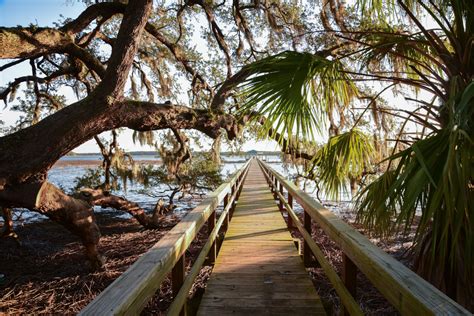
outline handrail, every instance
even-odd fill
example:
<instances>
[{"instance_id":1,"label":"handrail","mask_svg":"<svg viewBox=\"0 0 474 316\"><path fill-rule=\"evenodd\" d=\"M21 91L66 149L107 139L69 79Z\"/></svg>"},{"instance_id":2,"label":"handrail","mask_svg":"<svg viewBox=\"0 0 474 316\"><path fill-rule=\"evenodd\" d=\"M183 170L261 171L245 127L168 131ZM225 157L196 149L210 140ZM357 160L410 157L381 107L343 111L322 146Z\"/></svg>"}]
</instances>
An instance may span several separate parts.
<instances>
[{"instance_id":1,"label":"handrail","mask_svg":"<svg viewBox=\"0 0 474 316\"><path fill-rule=\"evenodd\" d=\"M298 218L292 211L292 206L284 200L283 187L287 190L290 202L294 198L303 208L305 213L305 228L308 229L306 218L314 220L325 232L343 251L346 265L355 265L402 315L433 315L437 314L450 315L471 315L468 311L418 275L373 244L368 239L324 207L305 192L301 190L265 163L258 160L262 168L268 175L269 184L281 203L284 203L286 208L290 210L289 215L297 224L297 228L303 228ZM349 269L353 275L347 276L353 284L345 285L355 290L355 275L357 269ZM313 241L309 232L303 235L310 249L315 250L312 246ZM280 192L278 192L278 182L280 186ZM314 253L315 257L319 258L318 254ZM324 263L320 262L323 267Z\"/></svg>"},{"instance_id":2,"label":"handrail","mask_svg":"<svg viewBox=\"0 0 474 316\"><path fill-rule=\"evenodd\" d=\"M195 267L198 263L202 264L207 254L207 251L211 250L209 257L215 257L215 240L222 223L229 220L229 214L233 209L240 193L243 182L249 166L249 159L242 168L230 179L222 184L189 213L172 229L164 236L149 250L144 254L129 268L102 292L88 305L78 315L111 315L138 314L160 286L168 273L172 271L172 279L174 296L180 295L183 303L180 308L172 307L179 312L185 302L182 298L183 294L179 294L183 284L187 287L191 283L190 278L184 279L184 254L207 220L213 228L209 235L211 242L206 243L189 275L194 279L197 274ZM224 202L224 209L217 225L215 225L215 214L217 206Z\"/></svg>"},{"instance_id":3,"label":"handrail","mask_svg":"<svg viewBox=\"0 0 474 316\"><path fill-rule=\"evenodd\" d=\"M178 292L174 297L174 299L167 312L169 316L179 315L186 303L188 294L191 289L194 282L199 273L201 268L205 261L207 255L213 246L220 230L224 225L228 225L229 220L235 207L233 201L237 200L242 189L242 185L248 171L248 167L244 169L244 170L241 176L241 180L234 195L233 194L230 200L224 198L224 208L219 217L217 224L215 221L215 217L213 218L212 229L209 233L207 241L203 247L198 257L195 261L192 267ZM216 255L214 252L213 256L214 261Z\"/></svg>"},{"instance_id":4,"label":"handrail","mask_svg":"<svg viewBox=\"0 0 474 316\"><path fill-rule=\"evenodd\" d=\"M267 171L263 168L261 168L269 185L273 188L272 190L279 199L288 213L292 220L292 224L295 224L305 241L305 247L309 247L315 257L323 269L326 275L334 287L340 298L342 303L349 313L351 315L363 315L363 313L359 306L345 285L327 259L325 258L323 253L319 247L312 238L311 234L308 232L300 221L293 209L285 199L283 195L274 185Z\"/></svg>"}]
</instances>

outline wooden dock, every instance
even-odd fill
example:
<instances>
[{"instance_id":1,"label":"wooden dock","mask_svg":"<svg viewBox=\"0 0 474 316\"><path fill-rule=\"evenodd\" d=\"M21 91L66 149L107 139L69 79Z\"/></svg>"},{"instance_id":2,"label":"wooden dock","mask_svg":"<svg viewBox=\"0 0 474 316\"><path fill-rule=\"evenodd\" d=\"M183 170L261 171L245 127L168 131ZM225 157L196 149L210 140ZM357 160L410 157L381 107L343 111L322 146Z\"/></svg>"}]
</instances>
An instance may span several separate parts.
<instances>
[{"instance_id":1,"label":"wooden dock","mask_svg":"<svg viewBox=\"0 0 474 316\"><path fill-rule=\"evenodd\" d=\"M325 315L324 309L305 268L284 220L266 182L265 178L256 160L252 160L249 171L229 228L226 234L207 287L199 308L198 315L246 315L250 313L254 315Z\"/></svg>"}]
</instances>

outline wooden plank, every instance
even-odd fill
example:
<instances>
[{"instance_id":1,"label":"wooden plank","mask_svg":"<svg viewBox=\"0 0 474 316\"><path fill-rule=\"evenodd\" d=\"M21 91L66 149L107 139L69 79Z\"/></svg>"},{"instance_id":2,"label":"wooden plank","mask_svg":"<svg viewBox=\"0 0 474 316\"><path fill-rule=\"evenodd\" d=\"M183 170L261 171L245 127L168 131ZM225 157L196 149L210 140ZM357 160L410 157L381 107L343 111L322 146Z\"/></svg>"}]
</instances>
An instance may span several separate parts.
<instances>
[{"instance_id":1,"label":"wooden plank","mask_svg":"<svg viewBox=\"0 0 474 316\"><path fill-rule=\"evenodd\" d=\"M248 256L244 257L230 256L222 256L216 260L216 263L228 264L235 263L249 264L250 263L257 263L261 262L265 259L265 263L272 265L275 264L277 265L282 263L282 257L256 257ZM288 257L288 258L284 260L285 263L289 263L300 266L301 260L300 256L295 256ZM302 264L302 269L304 266Z\"/></svg>"},{"instance_id":2,"label":"wooden plank","mask_svg":"<svg viewBox=\"0 0 474 316\"><path fill-rule=\"evenodd\" d=\"M244 263L246 262L238 263L227 263L226 266L222 265L220 269L214 272L221 273L233 273L237 274L256 273L264 273L266 274L273 273L277 275L302 274L302 267L291 264L281 264L283 263L273 265L268 262L264 261L260 263Z\"/></svg>"},{"instance_id":3,"label":"wooden plank","mask_svg":"<svg viewBox=\"0 0 474 316\"><path fill-rule=\"evenodd\" d=\"M233 273L221 273L213 275L207 284L212 284L215 282L222 284L233 284L252 285L252 286L264 283L272 282L273 283L285 283L288 279L287 275L267 274L258 273L250 273L237 275ZM295 286L306 286L310 285L306 281L308 277L306 273L299 274L292 275L292 280Z\"/></svg>"},{"instance_id":4,"label":"wooden plank","mask_svg":"<svg viewBox=\"0 0 474 316\"><path fill-rule=\"evenodd\" d=\"M325 313L317 294L295 246L278 207L266 183L262 172L257 163L253 162L250 166L234 215L220 250L212 273L198 311L198 315L225 315L229 312L233 315L246 314L250 313L257 315L320 315Z\"/></svg>"},{"instance_id":5,"label":"wooden plank","mask_svg":"<svg viewBox=\"0 0 474 316\"><path fill-rule=\"evenodd\" d=\"M264 283L257 286L243 286L215 284L208 287L208 296L215 297L219 297L225 299L255 299L266 300L264 299L279 300L287 299L290 300L308 300L308 303L314 306L318 304L314 299L314 294L312 288L309 287L303 288L292 287L292 282L288 282L287 285L290 288L284 289L278 285L267 286ZM287 290L291 288L291 291Z\"/></svg>"},{"instance_id":6,"label":"wooden plank","mask_svg":"<svg viewBox=\"0 0 474 316\"><path fill-rule=\"evenodd\" d=\"M402 315L432 315L436 314L451 315L471 315L468 311L401 263L374 245L364 236L348 225L306 193L262 162L259 162L275 177L284 185L286 189L307 212L311 217L325 232L335 242L340 246L343 251L367 277L384 296Z\"/></svg>"},{"instance_id":7,"label":"wooden plank","mask_svg":"<svg viewBox=\"0 0 474 316\"><path fill-rule=\"evenodd\" d=\"M173 316L178 315L182 310L186 311L182 308L186 303L189 292L192 287L196 277L199 273L207 255L210 251L215 242L221 228L222 228L223 224L228 218L228 214L230 210L230 205L224 203L224 207L220 215L218 220L215 224L214 228L209 233L208 239L204 245L199 255L196 259L181 287L178 293L174 297L173 301L168 310L167 313L169 316ZM239 178L239 185L240 185L246 173L243 173ZM228 195L226 195L227 199L224 199L228 201Z\"/></svg>"},{"instance_id":8,"label":"wooden plank","mask_svg":"<svg viewBox=\"0 0 474 316\"><path fill-rule=\"evenodd\" d=\"M293 239L288 234L280 233L267 234L259 233L256 234L251 232L243 232L237 233L229 234L228 239L231 240L240 240L244 238L245 238L245 240L251 242L249 241L261 240L263 235L264 236L270 241L270 240L279 241L285 241L283 240L292 241Z\"/></svg>"},{"instance_id":9,"label":"wooden plank","mask_svg":"<svg viewBox=\"0 0 474 316\"><path fill-rule=\"evenodd\" d=\"M293 208L293 198L289 191L288 193L288 203L291 208ZM291 216L288 215L287 221L288 225L288 226L291 230L294 226L292 222L292 220Z\"/></svg>"},{"instance_id":10,"label":"wooden plank","mask_svg":"<svg viewBox=\"0 0 474 316\"><path fill-rule=\"evenodd\" d=\"M251 306L253 307L241 306L237 307L227 306L224 310L219 306L202 306L200 310L203 315L220 315L225 316L229 315L234 316L265 315L272 316L286 316L290 315L295 316L301 315L302 316L315 316L326 315L326 314L323 308L319 306L317 307L287 307L283 306L271 307L259 307Z\"/></svg>"},{"instance_id":11,"label":"wooden plank","mask_svg":"<svg viewBox=\"0 0 474 316\"><path fill-rule=\"evenodd\" d=\"M291 292L300 292L298 291L312 292L313 285L307 282L306 283L307 275L305 274L293 274L291 279L284 275L253 273L236 275L232 273L228 273L228 279L225 279L216 277L208 282L209 288L218 287L229 287L233 289L244 289L249 290L267 288L271 289L277 292L281 292L282 288L284 293L288 292L288 289L283 289L281 285L288 285L291 281Z\"/></svg>"},{"instance_id":12,"label":"wooden plank","mask_svg":"<svg viewBox=\"0 0 474 316\"><path fill-rule=\"evenodd\" d=\"M127 270L92 301L86 308L81 311L79 315L110 315L139 314L143 307L161 285L161 283L187 249L212 212L230 191L240 175L245 170L249 163L248 161L230 180L224 183L215 191L209 195L148 251L144 254Z\"/></svg>"},{"instance_id":13,"label":"wooden plank","mask_svg":"<svg viewBox=\"0 0 474 316\"><path fill-rule=\"evenodd\" d=\"M211 246L209 251L208 258L208 262L206 262L210 265L214 264L217 256L217 251L216 242L214 241ZM208 237L210 236L216 224L216 213L217 212L213 211L210 216L208 220Z\"/></svg>"},{"instance_id":14,"label":"wooden plank","mask_svg":"<svg viewBox=\"0 0 474 316\"><path fill-rule=\"evenodd\" d=\"M247 243L246 241L245 244L241 241L234 239L222 249L221 252L230 251L230 252L235 251L237 252L242 251L249 253L248 249L251 248L258 249L259 251L258 253L254 253L253 256L262 256L262 253L270 252L274 252L275 254L280 253L287 253L290 255L295 253L296 248L294 244L283 241L273 241L266 243L262 240L255 242Z\"/></svg>"}]
</instances>

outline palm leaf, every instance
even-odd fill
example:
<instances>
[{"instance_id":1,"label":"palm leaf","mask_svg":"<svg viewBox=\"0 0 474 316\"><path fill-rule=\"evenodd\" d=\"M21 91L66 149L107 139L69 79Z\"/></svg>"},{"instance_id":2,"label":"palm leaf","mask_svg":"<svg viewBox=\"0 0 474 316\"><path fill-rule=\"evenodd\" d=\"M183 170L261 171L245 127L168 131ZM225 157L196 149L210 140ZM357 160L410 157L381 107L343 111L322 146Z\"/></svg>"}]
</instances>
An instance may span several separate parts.
<instances>
[{"instance_id":1,"label":"palm leaf","mask_svg":"<svg viewBox=\"0 0 474 316\"><path fill-rule=\"evenodd\" d=\"M383 20L392 21L397 19L400 14L400 10L397 4L397 0L356 0L356 10L364 17L377 21ZM404 2L407 6L413 10L415 10L418 8L418 4L416 0L405 0Z\"/></svg>"},{"instance_id":2,"label":"palm leaf","mask_svg":"<svg viewBox=\"0 0 474 316\"><path fill-rule=\"evenodd\" d=\"M398 231L402 228L406 231L412 223L416 215L420 215L420 220L417 230L416 240L419 246L423 238L429 233L433 242L430 243L431 267L443 270L446 263L451 270L455 267L461 253L467 266L471 268L473 261L472 247L474 243L474 234L472 220L474 216L474 193L471 182L474 177L474 144L466 137L466 133L459 130L446 128L425 139L417 141L415 145L389 158L394 162L398 162L396 169L387 171L360 193L356 203L358 211L358 220L372 230L382 234L388 234L394 230ZM448 260L436 260L436 258L448 258Z\"/></svg>"},{"instance_id":3,"label":"palm leaf","mask_svg":"<svg viewBox=\"0 0 474 316\"><path fill-rule=\"evenodd\" d=\"M314 161L318 168L317 173L318 178L327 193L334 198L338 198L340 190L346 190L347 184L347 179L351 177L360 177L372 159L374 151L371 139L359 130L354 129L333 137L317 152Z\"/></svg>"},{"instance_id":4,"label":"palm leaf","mask_svg":"<svg viewBox=\"0 0 474 316\"><path fill-rule=\"evenodd\" d=\"M322 132L325 125L325 113L332 110L336 107L345 107L356 93L355 85L350 81L348 76L344 71L343 65L338 60L330 60L318 54L291 52L286 52L263 59L245 67L251 75L241 84L242 94L245 98L246 102L241 109L241 113L258 112L257 120L262 116L266 117L263 127L266 132L272 130L281 135L279 142L285 136L292 140L294 134L303 139L314 139L314 131Z\"/></svg>"}]
</instances>

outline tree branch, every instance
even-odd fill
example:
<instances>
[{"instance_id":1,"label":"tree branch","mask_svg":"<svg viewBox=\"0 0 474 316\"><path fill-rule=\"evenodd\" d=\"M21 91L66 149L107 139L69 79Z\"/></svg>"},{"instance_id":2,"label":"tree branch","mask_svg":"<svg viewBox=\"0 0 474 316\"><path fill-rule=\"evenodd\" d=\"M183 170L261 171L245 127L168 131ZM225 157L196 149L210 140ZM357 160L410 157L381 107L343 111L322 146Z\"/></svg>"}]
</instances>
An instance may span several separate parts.
<instances>
[{"instance_id":1,"label":"tree branch","mask_svg":"<svg viewBox=\"0 0 474 316\"><path fill-rule=\"evenodd\" d=\"M106 20L118 13L122 13L121 9L124 5L118 2L102 2L90 6L85 10L74 20L64 25L60 30L66 33L70 34L74 34L78 33L84 29L93 21L99 17L101 17Z\"/></svg>"},{"instance_id":2,"label":"tree branch","mask_svg":"<svg viewBox=\"0 0 474 316\"><path fill-rule=\"evenodd\" d=\"M14 81L9 83L7 88L0 92L0 97L6 104L7 98L10 93L15 90L18 85L24 82L33 82L35 81L39 83L48 83L57 78L65 75L77 73L77 69L73 67L68 67L70 68L61 69L57 71L46 77L36 77L32 75L19 77L14 79Z\"/></svg>"},{"instance_id":3,"label":"tree branch","mask_svg":"<svg viewBox=\"0 0 474 316\"><path fill-rule=\"evenodd\" d=\"M171 128L180 129L193 129L198 130L213 138L221 134L221 129L226 130L230 139L235 138L240 131L240 124L233 116L226 114L216 115L207 110L192 109L187 107L125 100L116 104L112 111L100 104L98 100L86 98L59 111L47 117L36 124L12 134L0 138L0 190L2 182L21 182L44 173L62 156L96 135L115 128L126 127L139 131L147 131ZM18 149L13 153L7 149L14 146Z\"/></svg>"},{"instance_id":4,"label":"tree branch","mask_svg":"<svg viewBox=\"0 0 474 316\"><path fill-rule=\"evenodd\" d=\"M112 106L113 100L122 98L123 90L135 55L137 51L140 39L144 28L152 9L152 0L136 0L131 2L127 5L117 38L114 45L111 56L108 62L107 70L103 80L94 92L96 96L108 98L108 104Z\"/></svg>"},{"instance_id":5,"label":"tree branch","mask_svg":"<svg viewBox=\"0 0 474 316\"><path fill-rule=\"evenodd\" d=\"M41 55L61 52L70 44L74 42L73 36L52 28L12 28L0 27L0 58L3 59L26 58L35 58Z\"/></svg>"}]
</instances>

